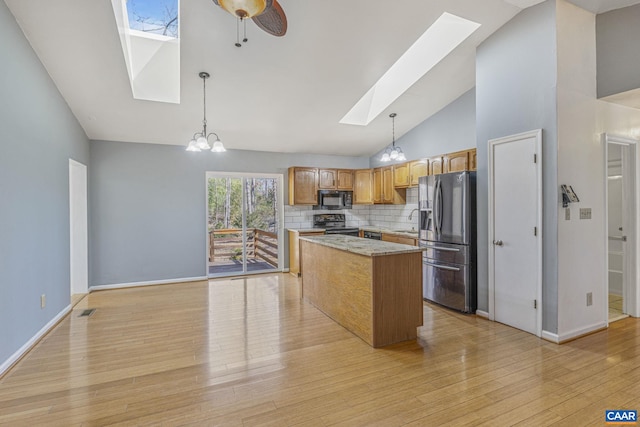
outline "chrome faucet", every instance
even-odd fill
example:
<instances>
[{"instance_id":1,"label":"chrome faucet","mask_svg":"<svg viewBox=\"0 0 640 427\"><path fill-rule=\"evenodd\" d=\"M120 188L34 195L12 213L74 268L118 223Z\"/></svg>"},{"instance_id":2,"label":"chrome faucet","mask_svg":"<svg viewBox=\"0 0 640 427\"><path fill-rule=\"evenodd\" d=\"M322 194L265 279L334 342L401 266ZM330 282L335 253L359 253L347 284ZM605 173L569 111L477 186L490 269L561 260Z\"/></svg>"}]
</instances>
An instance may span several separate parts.
<instances>
[{"instance_id":1,"label":"chrome faucet","mask_svg":"<svg viewBox=\"0 0 640 427\"><path fill-rule=\"evenodd\" d=\"M413 213L419 210L420 209L416 208L412 210L408 217L408 220L411 221L412 221L412 219Z\"/></svg>"}]
</instances>

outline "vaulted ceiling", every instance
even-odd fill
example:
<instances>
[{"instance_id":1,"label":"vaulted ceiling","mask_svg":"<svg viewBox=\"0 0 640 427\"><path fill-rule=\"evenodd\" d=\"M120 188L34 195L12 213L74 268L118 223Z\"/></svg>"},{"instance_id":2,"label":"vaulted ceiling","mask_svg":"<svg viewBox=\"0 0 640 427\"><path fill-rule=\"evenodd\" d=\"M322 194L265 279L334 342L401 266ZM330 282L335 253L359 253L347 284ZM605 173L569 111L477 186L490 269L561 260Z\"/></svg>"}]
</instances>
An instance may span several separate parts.
<instances>
[{"instance_id":1,"label":"vaulted ceiling","mask_svg":"<svg viewBox=\"0 0 640 427\"><path fill-rule=\"evenodd\" d=\"M240 48L235 47L236 20L209 0L181 0L180 104L137 100L133 98L112 6L110 0L5 0L34 49L90 139L183 145L202 127L202 82L198 76L199 71L208 71L212 76L207 85L209 127L218 133L228 149L236 149L366 156L376 152L390 142L391 131L390 112L396 112L396 137L400 136L442 108L475 85L475 47L534 0L405 0L398 2L375 0L279 0L289 20L288 33L282 39L270 36L248 22L249 41ZM444 11L483 24L479 29L367 126L343 125L339 121L355 103ZM634 4L640 0L572 0L575 4L597 13Z\"/></svg>"}]
</instances>

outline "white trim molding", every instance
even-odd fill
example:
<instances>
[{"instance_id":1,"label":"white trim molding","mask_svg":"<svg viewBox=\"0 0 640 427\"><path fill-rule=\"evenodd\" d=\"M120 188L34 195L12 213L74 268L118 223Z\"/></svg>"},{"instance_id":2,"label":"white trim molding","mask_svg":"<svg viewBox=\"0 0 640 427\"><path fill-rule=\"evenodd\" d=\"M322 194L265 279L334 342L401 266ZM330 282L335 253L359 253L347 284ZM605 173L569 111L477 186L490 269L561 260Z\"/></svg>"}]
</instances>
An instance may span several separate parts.
<instances>
[{"instance_id":1,"label":"white trim molding","mask_svg":"<svg viewBox=\"0 0 640 427\"><path fill-rule=\"evenodd\" d=\"M28 352L70 312L71 312L72 306L68 305L44 326L18 350L0 365L0 377L3 375Z\"/></svg>"},{"instance_id":2,"label":"white trim molding","mask_svg":"<svg viewBox=\"0 0 640 427\"><path fill-rule=\"evenodd\" d=\"M553 342L554 343L559 344L560 342L558 334L543 330L541 334L541 338L547 341Z\"/></svg>"},{"instance_id":3,"label":"white trim molding","mask_svg":"<svg viewBox=\"0 0 640 427\"><path fill-rule=\"evenodd\" d=\"M603 321L587 326L572 330L562 334L558 335L559 341L560 344L584 336L603 330L607 329L608 325L608 321Z\"/></svg>"},{"instance_id":4,"label":"white trim molding","mask_svg":"<svg viewBox=\"0 0 640 427\"><path fill-rule=\"evenodd\" d=\"M489 313L485 311L481 310L476 310L476 316L489 320L490 320Z\"/></svg>"},{"instance_id":5,"label":"white trim molding","mask_svg":"<svg viewBox=\"0 0 640 427\"><path fill-rule=\"evenodd\" d=\"M181 283L186 282L207 281L210 279L204 275L199 277L182 278L159 280L153 281L133 282L127 283L111 284L91 286L89 290L91 292L101 290L117 289L135 287L169 284Z\"/></svg>"}]
</instances>

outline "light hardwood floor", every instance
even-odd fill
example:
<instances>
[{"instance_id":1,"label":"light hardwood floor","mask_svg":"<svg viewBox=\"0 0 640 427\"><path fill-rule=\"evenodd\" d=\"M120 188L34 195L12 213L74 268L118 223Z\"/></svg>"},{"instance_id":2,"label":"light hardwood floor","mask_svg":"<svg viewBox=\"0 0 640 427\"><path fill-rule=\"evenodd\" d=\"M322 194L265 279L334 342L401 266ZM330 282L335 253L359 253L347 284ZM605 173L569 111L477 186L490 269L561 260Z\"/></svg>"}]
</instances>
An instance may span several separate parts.
<instances>
[{"instance_id":1,"label":"light hardwood floor","mask_svg":"<svg viewBox=\"0 0 640 427\"><path fill-rule=\"evenodd\" d=\"M604 425L604 409L640 409L640 321L631 317L612 324L610 329L558 346L509 327L426 304L418 340L375 350L300 299L299 280L290 275L278 274L247 279L214 281L97 292L87 295L43 341L0 380L0 424L13 426L136 425L312 426L487 425L573 426ZM98 309L91 317L77 317L84 308Z\"/></svg>"}]
</instances>

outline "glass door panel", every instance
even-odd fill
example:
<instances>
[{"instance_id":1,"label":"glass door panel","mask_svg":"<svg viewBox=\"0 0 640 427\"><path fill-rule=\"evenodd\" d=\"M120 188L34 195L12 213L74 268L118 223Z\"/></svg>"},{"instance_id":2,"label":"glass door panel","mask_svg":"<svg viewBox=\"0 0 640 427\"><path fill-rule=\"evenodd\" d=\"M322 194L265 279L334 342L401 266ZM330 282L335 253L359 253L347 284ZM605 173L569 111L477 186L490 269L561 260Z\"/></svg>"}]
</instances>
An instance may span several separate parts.
<instances>
[{"instance_id":1,"label":"glass door panel","mask_svg":"<svg viewBox=\"0 0 640 427\"><path fill-rule=\"evenodd\" d=\"M231 275L244 272L244 251L242 184L242 178L222 177L208 178L208 221L209 251L209 275Z\"/></svg>"},{"instance_id":2,"label":"glass door panel","mask_svg":"<svg viewBox=\"0 0 640 427\"><path fill-rule=\"evenodd\" d=\"M208 256L208 277L231 276L280 270L281 236L281 216L283 207L280 194L282 178L278 176L269 177L256 175L222 174L207 173L207 189L208 209L207 222L209 251Z\"/></svg>"},{"instance_id":3,"label":"glass door panel","mask_svg":"<svg viewBox=\"0 0 640 427\"><path fill-rule=\"evenodd\" d=\"M245 177L246 209L245 207L247 246L247 272L262 272L278 269L278 232L277 209L277 180L273 178Z\"/></svg>"}]
</instances>

